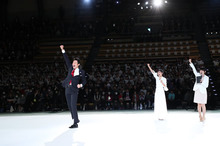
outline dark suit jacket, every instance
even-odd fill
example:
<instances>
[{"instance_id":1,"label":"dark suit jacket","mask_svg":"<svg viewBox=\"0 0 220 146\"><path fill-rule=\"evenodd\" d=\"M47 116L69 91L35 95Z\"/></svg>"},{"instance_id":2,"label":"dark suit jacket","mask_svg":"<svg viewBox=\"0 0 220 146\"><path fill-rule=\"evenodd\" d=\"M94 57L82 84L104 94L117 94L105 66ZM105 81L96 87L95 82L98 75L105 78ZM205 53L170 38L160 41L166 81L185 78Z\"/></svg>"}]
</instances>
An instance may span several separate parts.
<instances>
[{"instance_id":1,"label":"dark suit jacket","mask_svg":"<svg viewBox=\"0 0 220 146\"><path fill-rule=\"evenodd\" d=\"M86 83L85 71L81 69L79 69L79 75L77 75L73 77L71 74L71 73L73 69L72 64L71 64L69 59L67 55L65 54L67 53L63 53L64 58L67 66L68 68L68 74L66 78L65 79L64 81L63 79L62 85L63 87L71 89L68 91L78 92L79 89L77 87L78 84L82 84L84 86ZM72 85L69 85L69 82L72 81Z\"/></svg>"}]
</instances>

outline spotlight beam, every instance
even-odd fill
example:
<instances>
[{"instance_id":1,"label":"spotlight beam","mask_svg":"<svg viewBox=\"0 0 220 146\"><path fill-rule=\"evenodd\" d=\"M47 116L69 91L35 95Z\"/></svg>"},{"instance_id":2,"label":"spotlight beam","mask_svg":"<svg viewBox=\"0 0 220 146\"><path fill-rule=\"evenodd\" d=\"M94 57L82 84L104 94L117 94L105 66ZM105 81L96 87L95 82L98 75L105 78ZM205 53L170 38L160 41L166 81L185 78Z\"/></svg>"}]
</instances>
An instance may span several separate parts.
<instances>
[{"instance_id":1,"label":"spotlight beam","mask_svg":"<svg viewBox=\"0 0 220 146\"><path fill-rule=\"evenodd\" d=\"M163 4L163 0L154 0L153 2L154 6L159 7Z\"/></svg>"}]
</instances>

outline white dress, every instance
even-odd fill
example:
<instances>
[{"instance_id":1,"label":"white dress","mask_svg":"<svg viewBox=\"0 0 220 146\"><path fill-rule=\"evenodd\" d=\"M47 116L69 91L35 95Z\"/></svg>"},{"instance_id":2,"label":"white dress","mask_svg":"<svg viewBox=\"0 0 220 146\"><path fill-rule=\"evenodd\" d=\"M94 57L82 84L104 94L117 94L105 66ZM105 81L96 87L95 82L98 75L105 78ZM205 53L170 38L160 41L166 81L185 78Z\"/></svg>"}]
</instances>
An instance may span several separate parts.
<instances>
[{"instance_id":1,"label":"white dress","mask_svg":"<svg viewBox=\"0 0 220 146\"><path fill-rule=\"evenodd\" d=\"M155 76L156 82L156 87L154 101L154 113L156 117L156 118L161 119L165 119L167 114L167 107L165 93L164 88L162 84L157 75L157 73L153 73L154 78ZM167 82L166 78L162 77L161 79L166 86L167 84Z\"/></svg>"}]
</instances>

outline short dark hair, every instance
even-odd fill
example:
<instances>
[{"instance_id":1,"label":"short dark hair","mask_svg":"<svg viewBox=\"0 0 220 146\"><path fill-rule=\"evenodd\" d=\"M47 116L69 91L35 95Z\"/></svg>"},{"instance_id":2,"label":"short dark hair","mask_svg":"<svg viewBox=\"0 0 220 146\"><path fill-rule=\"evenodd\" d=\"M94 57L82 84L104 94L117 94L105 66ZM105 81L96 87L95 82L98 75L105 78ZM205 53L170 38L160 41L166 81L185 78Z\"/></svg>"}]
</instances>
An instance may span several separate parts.
<instances>
[{"instance_id":1,"label":"short dark hair","mask_svg":"<svg viewBox=\"0 0 220 146\"><path fill-rule=\"evenodd\" d=\"M80 59L77 57L72 60L75 61L75 59L78 63L79 65L80 63Z\"/></svg>"},{"instance_id":2,"label":"short dark hair","mask_svg":"<svg viewBox=\"0 0 220 146\"><path fill-rule=\"evenodd\" d=\"M164 72L162 69L158 69L158 71L162 72L163 74Z\"/></svg>"},{"instance_id":3,"label":"short dark hair","mask_svg":"<svg viewBox=\"0 0 220 146\"><path fill-rule=\"evenodd\" d=\"M204 67L200 67L199 70L206 71L206 68Z\"/></svg>"}]
</instances>

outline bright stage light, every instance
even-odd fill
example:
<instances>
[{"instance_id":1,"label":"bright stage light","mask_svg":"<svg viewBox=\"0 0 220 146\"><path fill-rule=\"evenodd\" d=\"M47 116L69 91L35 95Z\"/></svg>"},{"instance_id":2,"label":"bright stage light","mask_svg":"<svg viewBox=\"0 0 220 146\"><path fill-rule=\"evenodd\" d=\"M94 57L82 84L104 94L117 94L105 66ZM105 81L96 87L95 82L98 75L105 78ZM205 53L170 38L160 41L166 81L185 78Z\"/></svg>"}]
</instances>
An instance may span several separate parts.
<instances>
[{"instance_id":1,"label":"bright stage light","mask_svg":"<svg viewBox=\"0 0 220 146\"><path fill-rule=\"evenodd\" d=\"M146 0L145 5L148 5L150 3L147 1Z\"/></svg>"},{"instance_id":2,"label":"bright stage light","mask_svg":"<svg viewBox=\"0 0 220 146\"><path fill-rule=\"evenodd\" d=\"M165 1L165 3L168 3L168 1Z\"/></svg>"},{"instance_id":3,"label":"bright stage light","mask_svg":"<svg viewBox=\"0 0 220 146\"><path fill-rule=\"evenodd\" d=\"M90 0L84 0L84 3L90 3L92 1Z\"/></svg>"},{"instance_id":4,"label":"bright stage light","mask_svg":"<svg viewBox=\"0 0 220 146\"><path fill-rule=\"evenodd\" d=\"M138 2L137 5L140 5L140 2Z\"/></svg>"},{"instance_id":5,"label":"bright stage light","mask_svg":"<svg viewBox=\"0 0 220 146\"><path fill-rule=\"evenodd\" d=\"M157 7L160 7L162 4L162 0L154 0L153 4Z\"/></svg>"}]
</instances>

